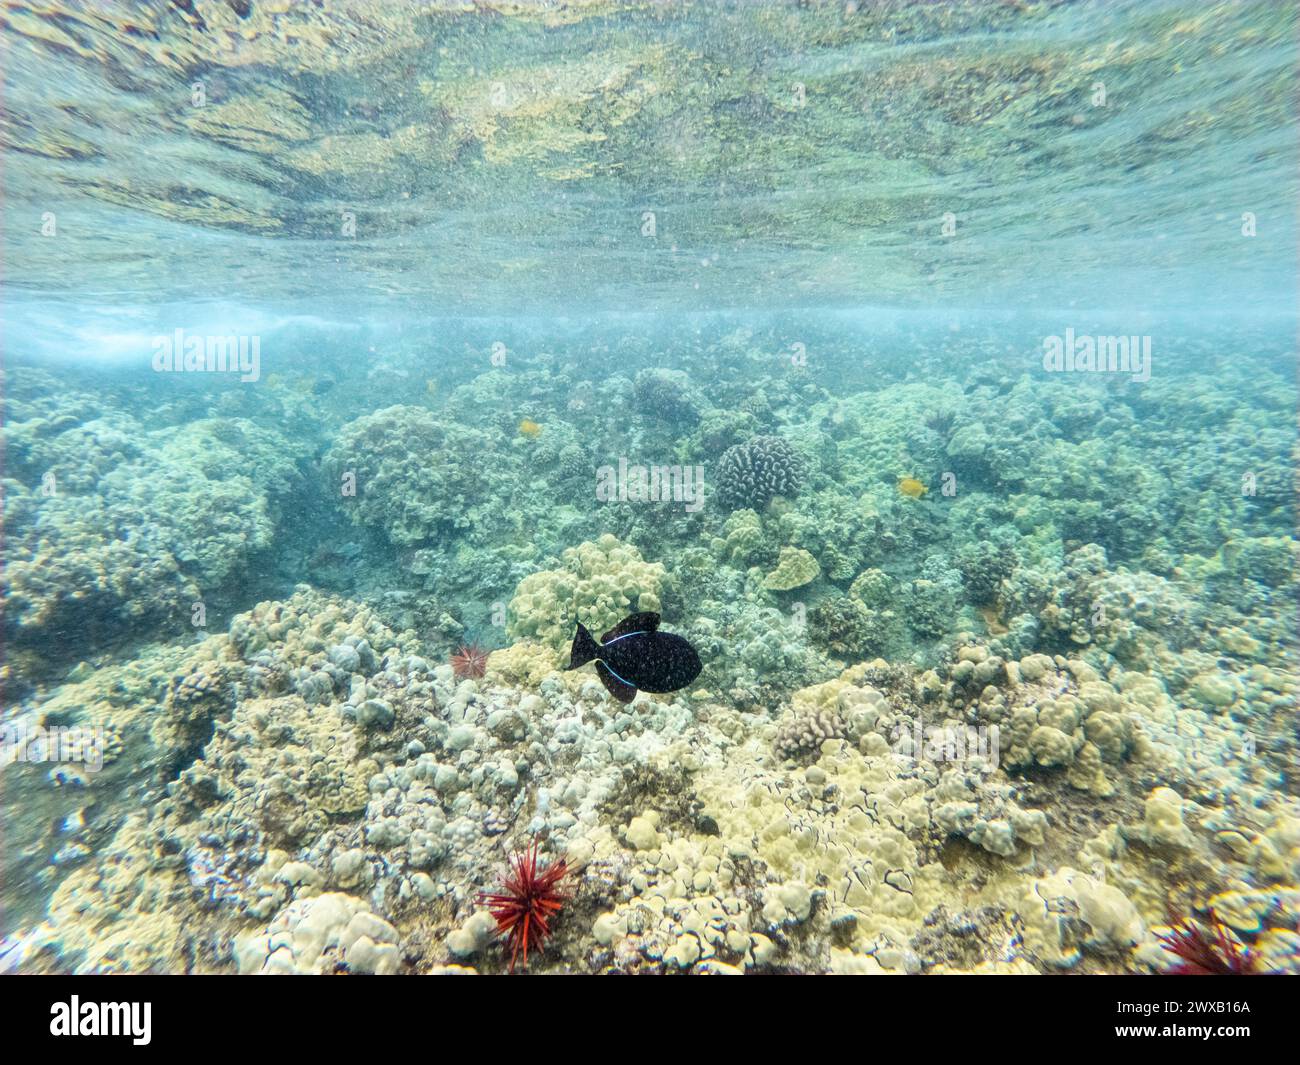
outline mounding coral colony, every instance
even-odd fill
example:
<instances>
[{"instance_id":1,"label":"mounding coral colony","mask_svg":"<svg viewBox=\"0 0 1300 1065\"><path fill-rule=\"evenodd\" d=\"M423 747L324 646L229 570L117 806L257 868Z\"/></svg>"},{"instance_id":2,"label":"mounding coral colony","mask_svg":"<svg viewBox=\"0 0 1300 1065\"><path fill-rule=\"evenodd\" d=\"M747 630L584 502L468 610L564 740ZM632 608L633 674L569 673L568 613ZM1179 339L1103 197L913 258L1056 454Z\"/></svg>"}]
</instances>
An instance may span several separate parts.
<instances>
[{"instance_id":1,"label":"mounding coral colony","mask_svg":"<svg viewBox=\"0 0 1300 1065\"><path fill-rule=\"evenodd\" d=\"M102 380L17 357L3 370L4 521L0 971L97 973L1300 974L1300 768L1294 322L1165 329L1140 375L1045 366L1041 340L1064 325L905 316L877 323L815 311L461 320L388 328L384 310L311 334L318 311L265 327L258 376L106 369ZM1049 124L1098 147L1128 129L1078 100L1103 67L1112 97L1177 44L1208 64L1279 32L1267 13L1197 9L1187 25L1124 9L1148 31L1057 62L1058 24L1086 5L989 5L975 41L1013 40L1015 56L957 49L941 61L879 58L871 91L835 80L857 55L962 38L980 5L716 5L743 47L777 36L813 73L794 102L778 59L721 60L691 35L620 33L613 4L376 5L340 48L321 5L199 4L137 16L92 50L116 17L12 11L6 33L71 64L84 54L132 86L130 114L147 107L152 78L213 70L207 105L165 118L217 175L210 188L115 177L75 106L14 127L14 183L40 161L99 206L257 245L232 273L196 255L209 285L298 282L275 242L301 250L378 187L340 269L350 285L464 306L603 289L605 269L651 306L669 306L683 276L691 297L750 307L804 295L836 305L944 294L1002 247L962 204L955 241L921 259L895 252L947 209L946 175L969 169L1005 201L1032 194L1033 139ZM1154 118L1133 135L1171 171L1256 139L1285 103L1244 83L1207 110ZM1103 224L1047 205L1034 222L1071 231ZM636 208L598 226L584 212L620 192ZM463 235L475 209L502 226L498 240ZM322 198L291 212L277 198L286 185ZM700 205L738 184L741 213ZM101 247L106 288L133 277ZM755 247L741 284L709 286ZM1224 198L1196 202L1199 216L1242 210ZM823 183L842 171L854 195L834 200ZM679 214L627 190L660 189ZM411 260L408 232L440 250ZM1172 247L1183 217L1157 219ZM397 87L361 61L403 72ZM871 143L869 176L852 167Z\"/></svg>"}]
</instances>

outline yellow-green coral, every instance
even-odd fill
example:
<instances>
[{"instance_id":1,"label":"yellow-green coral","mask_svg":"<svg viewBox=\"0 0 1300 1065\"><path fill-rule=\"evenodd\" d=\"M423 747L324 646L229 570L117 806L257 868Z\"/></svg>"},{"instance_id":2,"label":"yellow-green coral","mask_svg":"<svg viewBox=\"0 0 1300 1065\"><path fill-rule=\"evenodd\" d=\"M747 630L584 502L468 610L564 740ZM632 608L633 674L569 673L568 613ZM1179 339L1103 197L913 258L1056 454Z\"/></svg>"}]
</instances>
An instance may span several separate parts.
<instances>
[{"instance_id":1,"label":"yellow-green coral","mask_svg":"<svg viewBox=\"0 0 1300 1065\"><path fill-rule=\"evenodd\" d=\"M806 550L787 546L782 548L777 567L764 578L763 587L769 590L780 591L788 591L809 584L820 575L820 567L816 559Z\"/></svg>"},{"instance_id":2,"label":"yellow-green coral","mask_svg":"<svg viewBox=\"0 0 1300 1065\"><path fill-rule=\"evenodd\" d=\"M760 516L752 509L740 509L729 515L724 525L723 536L714 538L712 545L715 554L726 560L747 565L763 550L764 536Z\"/></svg>"},{"instance_id":3,"label":"yellow-green coral","mask_svg":"<svg viewBox=\"0 0 1300 1065\"><path fill-rule=\"evenodd\" d=\"M1145 925L1133 903L1122 891L1101 879L1064 866L1054 873L1025 885L1019 911L1025 931L1025 947L1039 960L1053 967L1068 968L1080 961L1084 949L1105 953L1125 952L1140 943L1146 935Z\"/></svg>"},{"instance_id":4,"label":"yellow-green coral","mask_svg":"<svg viewBox=\"0 0 1300 1065\"><path fill-rule=\"evenodd\" d=\"M1007 766L1065 767L1071 786L1103 796L1114 793L1113 767L1130 756L1138 741L1133 722L1135 699L1099 678L1095 671L1078 659L1059 664L1043 654L1028 655L1018 661L1004 662L977 644L960 648L951 675L957 683L978 692L978 715L981 721L999 725L1002 757ZM1070 691L1071 677L1078 687Z\"/></svg>"},{"instance_id":5,"label":"yellow-green coral","mask_svg":"<svg viewBox=\"0 0 1300 1065\"><path fill-rule=\"evenodd\" d=\"M560 568L532 574L519 583L511 603L508 633L514 639L530 639L560 650L570 645L576 621L580 621L598 635L632 612L659 611L668 578L664 565L645 561L636 547L623 543L610 533L593 542L586 542L562 552Z\"/></svg>"}]
</instances>

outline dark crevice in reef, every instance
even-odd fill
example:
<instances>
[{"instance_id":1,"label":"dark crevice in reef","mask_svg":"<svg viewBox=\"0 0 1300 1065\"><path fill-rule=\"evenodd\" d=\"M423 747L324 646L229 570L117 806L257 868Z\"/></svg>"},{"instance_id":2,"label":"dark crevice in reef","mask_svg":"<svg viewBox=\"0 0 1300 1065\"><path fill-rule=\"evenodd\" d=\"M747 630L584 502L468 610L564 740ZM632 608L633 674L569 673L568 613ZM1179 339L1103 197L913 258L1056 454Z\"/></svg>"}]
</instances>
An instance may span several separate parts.
<instances>
[{"instance_id":1,"label":"dark crevice in reef","mask_svg":"<svg viewBox=\"0 0 1300 1065\"><path fill-rule=\"evenodd\" d=\"M660 827L687 833L718 834L717 825L705 814L695 796L689 773L680 766L663 768L646 765L637 765L626 770L601 809L617 824L624 824L647 809L655 809L660 815Z\"/></svg>"}]
</instances>

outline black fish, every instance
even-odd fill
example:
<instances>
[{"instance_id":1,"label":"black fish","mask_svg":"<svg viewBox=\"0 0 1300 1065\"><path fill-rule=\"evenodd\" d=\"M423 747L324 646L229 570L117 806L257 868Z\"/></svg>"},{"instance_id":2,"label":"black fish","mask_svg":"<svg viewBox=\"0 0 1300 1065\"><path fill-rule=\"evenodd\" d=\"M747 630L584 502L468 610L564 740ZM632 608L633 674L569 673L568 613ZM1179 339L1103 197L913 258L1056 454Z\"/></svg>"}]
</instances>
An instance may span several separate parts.
<instances>
[{"instance_id":1,"label":"black fish","mask_svg":"<svg viewBox=\"0 0 1300 1065\"><path fill-rule=\"evenodd\" d=\"M702 668L698 654L689 642L681 636L658 631L660 617L658 613L646 612L629 616L603 635L599 645L582 623L578 623L571 649L570 671L596 659L597 673L608 691L621 702L629 703L640 690L655 693L673 692L688 685L698 676Z\"/></svg>"}]
</instances>

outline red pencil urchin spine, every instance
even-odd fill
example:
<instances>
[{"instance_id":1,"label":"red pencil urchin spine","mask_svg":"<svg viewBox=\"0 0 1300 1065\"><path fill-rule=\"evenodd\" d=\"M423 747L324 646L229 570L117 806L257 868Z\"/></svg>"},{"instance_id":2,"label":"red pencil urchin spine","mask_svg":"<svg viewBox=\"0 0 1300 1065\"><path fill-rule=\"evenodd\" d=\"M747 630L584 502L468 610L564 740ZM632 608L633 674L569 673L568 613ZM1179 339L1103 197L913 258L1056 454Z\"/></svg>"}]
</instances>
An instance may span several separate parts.
<instances>
[{"instance_id":1,"label":"red pencil urchin spine","mask_svg":"<svg viewBox=\"0 0 1300 1065\"><path fill-rule=\"evenodd\" d=\"M510 972L513 973L521 950L526 968L530 946L535 952L540 952L551 933L551 921L570 896L561 883L569 873L566 859L560 858L538 867L538 842L535 838L529 848L511 855L511 868L504 881L500 893L481 893L477 900L487 906L496 923L498 936L504 935L511 952Z\"/></svg>"},{"instance_id":2,"label":"red pencil urchin spine","mask_svg":"<svg viewBox=\"0 0 1300 1065\"><path fill-rule=\"evenodd\" d=\"M471 678L476 680L485 676L490 651L474 643L461 644L459 649L450 658L456 678L461 679Z\"/></svg>"},{"instance_id":3,"label":"red pencil urchin spine","mask_svg":"<svg viewBox=\"0 0 1300 1065\"><path fill-rule=\"evenodd\" d=\"M1258 955L1250 948L1240 946L1211 908L1208 912L1209 930L1202 923L1190 917L1171 923L1171 931L1157 935L1165 949L1180 959L1165 972L1172 975L1249 975L1257 972Z\"/></svg>"}]
</instances>

